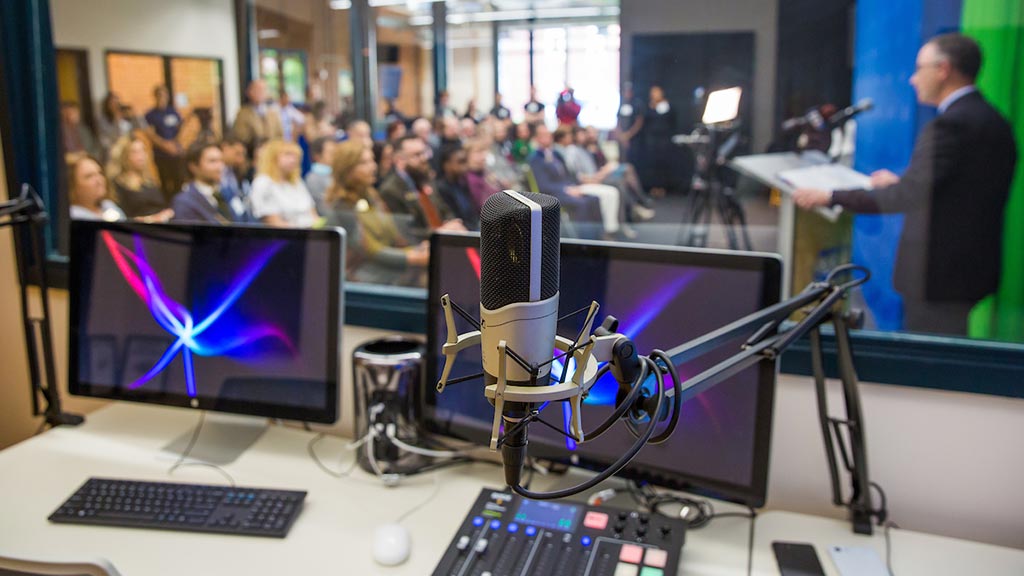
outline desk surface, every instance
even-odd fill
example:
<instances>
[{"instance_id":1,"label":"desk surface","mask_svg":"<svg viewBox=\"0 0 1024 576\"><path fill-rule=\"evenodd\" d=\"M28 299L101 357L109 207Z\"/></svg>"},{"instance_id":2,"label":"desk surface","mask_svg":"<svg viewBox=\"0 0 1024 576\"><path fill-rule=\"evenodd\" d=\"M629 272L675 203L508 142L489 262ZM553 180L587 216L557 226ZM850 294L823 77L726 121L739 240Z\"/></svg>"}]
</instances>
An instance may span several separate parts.
<instances>
[{"instance_id":1,"label":"desk surface","mask_svg":"<svg viewBox=\"0 0 1024 576\"><path fill-rule=\"evenodd\" d=\"M306 452L311 432L273 425L252 448L226 468L239 485L307 490L306 506L285 540L51 524L45 518L89 476L218 484L225 481L216 471L199 467L180 468L172 478L166 473L170 463L160 449L196 424L197 415L186 410L116 404L90 415L85 426L53 430L0 452L0 553L56 559L108 558L125 576L171 574L340 574L429 575L482 486L501 484L500 469L485 463L443 471L408 480L391 489L357 469L349 478L333 478L319 469ZM892 538L894 571L900 576L953 574L1024 575L1024 551L893 529ZM836 574L826 549L832 545L873 547L884 559L885 541L881 531L872 537L854 535L845 521L774 511L761 514L755 523L754 574L778 574L770 544L774 540L814 542L827 574ZM706 528L689 532L682 556L682 575L746 574L749 520L731 517L715 520ZM426 502L403 522L412 534L413 550L408 562L392 569L375 565L370 556L373 529ZM326 464L342 470L353 460L342 438L326 437L316 448ZM720 511L733 509L729 504L715 503Z\"/></svg>"}]
</instances>

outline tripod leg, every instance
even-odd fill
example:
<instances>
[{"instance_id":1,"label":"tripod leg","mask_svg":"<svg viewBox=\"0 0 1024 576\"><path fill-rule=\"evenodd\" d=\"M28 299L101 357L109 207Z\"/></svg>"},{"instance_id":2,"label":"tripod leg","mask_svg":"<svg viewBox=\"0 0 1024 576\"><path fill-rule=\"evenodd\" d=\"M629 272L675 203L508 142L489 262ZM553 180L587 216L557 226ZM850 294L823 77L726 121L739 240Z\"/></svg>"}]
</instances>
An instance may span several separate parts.
<instances>
[{"instance_id":1,"label":"tripod leg","mask_svg":"<svg viewBox=\"0 0 1024 576\"><path fill-rule=\"evenodd\" d=\"M720 192L717 196L716 201L719 217L722 223L730 250L739 250L740 248L729 205L727 196L724 192Z\"/></svg>"}]
</instances>

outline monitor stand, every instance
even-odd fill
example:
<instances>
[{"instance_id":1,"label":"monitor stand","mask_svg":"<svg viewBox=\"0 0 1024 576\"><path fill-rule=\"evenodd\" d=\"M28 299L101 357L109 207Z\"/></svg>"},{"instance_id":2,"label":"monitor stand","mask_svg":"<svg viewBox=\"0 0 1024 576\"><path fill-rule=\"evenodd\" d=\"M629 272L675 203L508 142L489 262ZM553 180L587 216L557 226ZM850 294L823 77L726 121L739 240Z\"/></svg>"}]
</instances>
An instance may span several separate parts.
<instances>
[{"instance_id":1,"label":"monitor stand","mask_svg":"<svg viewBox=\"0 0 1024 576\"><path fill-rule=\"evenodd\" d=\"M187 455L189 460L198 461L216 465L226 465L233 462L262 436L268 426L268 420L265 418L208 412L196 441ZM174 440L162 449L177 460L188 447L194 433L194 427L187 432Z\"/></svg>"}]
</instances>

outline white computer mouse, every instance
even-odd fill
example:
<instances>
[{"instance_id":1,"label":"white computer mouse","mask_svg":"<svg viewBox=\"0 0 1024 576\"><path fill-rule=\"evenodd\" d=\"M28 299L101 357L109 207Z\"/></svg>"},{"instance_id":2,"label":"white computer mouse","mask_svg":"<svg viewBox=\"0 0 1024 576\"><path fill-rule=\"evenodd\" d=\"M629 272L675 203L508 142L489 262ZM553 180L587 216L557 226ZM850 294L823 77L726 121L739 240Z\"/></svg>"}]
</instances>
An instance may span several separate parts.
<instances>
[{"instance_id":1,"label":"white computer mouse","mask_svg":"<svg viewBox=\"0 0 1024 576\"><path fill-rule=\"evenodd\" d=\"M373 558L379 565L392 566L400 564L406 561L411 551L411 538L407 529L399 524L384 524L375 529L373 543Z\"/></svg>"}]
</instances>

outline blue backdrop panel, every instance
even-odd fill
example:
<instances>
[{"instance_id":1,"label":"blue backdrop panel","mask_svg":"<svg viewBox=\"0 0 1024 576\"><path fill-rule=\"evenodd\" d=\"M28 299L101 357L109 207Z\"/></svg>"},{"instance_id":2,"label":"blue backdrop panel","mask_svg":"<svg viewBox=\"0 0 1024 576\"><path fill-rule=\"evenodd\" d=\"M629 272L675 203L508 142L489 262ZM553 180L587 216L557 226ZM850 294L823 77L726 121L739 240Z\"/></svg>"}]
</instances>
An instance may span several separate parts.
<instances>
[{"instance_id":1,"label":"blue backdrop panel","mask_svg":"<svg viewBox=\"0 0 1024 576\"><path fill-rule=\"evenodd\" d=\"M907 167L918 129L934 115L933 109L920 108L908 79L914 73L916 56L921 44L936 33L956 29L959 22L961 0L859 0L857 4L853 101L872 98L876 108L858 118L856 169L868 173L881 169L888 169L899 174ZM902 215L861 215L854 218L853 245L853 260L872 269L872 280L864 286L864 297L880 330L896 330L902 328L902 300L892 285L893 268L903 221Z\"/></svg>"}]
</instances>

